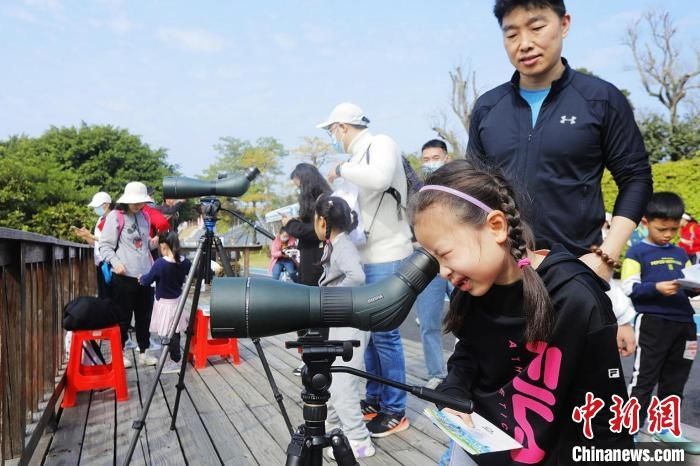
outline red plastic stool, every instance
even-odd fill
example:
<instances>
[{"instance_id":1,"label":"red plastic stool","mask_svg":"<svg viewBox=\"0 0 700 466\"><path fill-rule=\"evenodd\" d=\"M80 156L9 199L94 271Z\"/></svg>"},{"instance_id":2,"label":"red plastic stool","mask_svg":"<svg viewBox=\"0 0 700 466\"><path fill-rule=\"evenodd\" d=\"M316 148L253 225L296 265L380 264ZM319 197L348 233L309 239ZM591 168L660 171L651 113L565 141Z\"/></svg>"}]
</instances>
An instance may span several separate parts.
<instances>
[{"instance_id":1,"label":"red plastic stool","mask_svg":"<svg viewBox=\"0 0 700 466\"><path fill-rule=\"evenodd\" d=\"M217 356L226 357L231 356L235 365L240 364L240 359L237 338L226 338L210 339L209 335L210 317L204 314L202 310L198 309L196 313L194 328L194 333L191 340L189 354L189 360L193 362L195 368L200 369L206 367L207 356Z\"/></svg>"},{"instance_id":2,"label":"red plastic stool","mask_svg":"<svg viewBox=\"0 0 700 466\"><path fill-rule=\"evenodd\" d=\"M121 342L120 327L117 325L102 329L78 331L73 331L66 375L66 386L62 403L63 408L76 406L76 392L95 389L114 388L118 401L124 401L129 399ZM108 340L110 344L112 357L111 362L105 365L86 366L82 364L83 343L90 340Z\"/></svg>"}]
</instances>

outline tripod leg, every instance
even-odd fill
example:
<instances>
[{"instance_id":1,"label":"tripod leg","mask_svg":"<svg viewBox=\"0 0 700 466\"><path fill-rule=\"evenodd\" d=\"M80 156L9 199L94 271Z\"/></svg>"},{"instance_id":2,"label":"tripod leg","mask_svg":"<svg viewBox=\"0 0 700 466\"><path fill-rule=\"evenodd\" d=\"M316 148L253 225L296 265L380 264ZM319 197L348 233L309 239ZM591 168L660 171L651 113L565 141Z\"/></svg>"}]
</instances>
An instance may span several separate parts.
<instances>
[{"instance_id":1,"label":"tripod leg","mask_svg":"<svg viewBox=\"0 0 700 466\"><path fill-rule=\"evenodd\" d=\"M346 437L340 429L335 429L328 434L330 438L330 443L333 450L333 454L336 461L339 466L355 466L359 464L356 460L348 439Z\"/></svg>"},{"instance_id":2,"label":"tripod leg","mask_svg":"<svg viewBox=\"0 0 700 466\"><path fill-rule=\"evenodd\" d=\"M194 326L201 288L202 282L209 272L210 268L212 240L213 234L207 230L203 236L202 249L202 254L204 257L199 258L197 281L195 287L186 334L186 338L177 385L176 386L177 390L172 413L172 419L170 429L175 431L178 410L182 391L185 387L184 380L191 341L192 336L194 332ZM192 264L192 270L196 267ZM177 321L173 324L178 325Z\"/></svg>"},{"instance_id":3,"label":"tripod leg","mask_svg":"<svg viewBox=\"0 0 700 466\"><path fill-rule=\"evenodd\" d=\"M286 466L307 466L308 462L308 453L309 447L307 444L307 439L305 435L303 426L301 426L298 432L293 433L286 452L287 455Z\"/></svg>"},{"instance_id":4,"label":"tripod leg","mask_svg":"<svg viewBox=\"0 0 700 466\"><path fill-rule=\"evenodd\" d=\"M137 420L133 422L132 427L135 431L132 435L128 451L124 459L123 465L126 466L130 463L132 457L141 431L144 426L147 415L156 390L157 386L165 361L168 352L165 349L161 354L157 368L156 376L149 390L148 396L144 402L142 411ZM186 299L183 299L188 293L194 279L196 272L197 264L200 262L205 244L203 240L199 245L194 258L193 264L187 277L185 285L183 289L183 297L178 305L176 316L168 336L168 340L173 337L185 305ZM193 303L196 305L196 299Z\"/></svg>"},{"instance_id":5,"label":"tripod leg","mask_svg":"<svg viewBox=\"0 0 700 466\"><path fill-rule=\"evenodd\" d=\"M273 395L279 406L286 425L290 434L293 435L293 428L287 412L283 402L283 396L279 391L270 369L262 348L259 337L252 339L273 393ZM223 261L225 274L230 277L234 275L227 257L220 238L215 237L214 240L219 256Z\"/></svg>"}]
</instances>

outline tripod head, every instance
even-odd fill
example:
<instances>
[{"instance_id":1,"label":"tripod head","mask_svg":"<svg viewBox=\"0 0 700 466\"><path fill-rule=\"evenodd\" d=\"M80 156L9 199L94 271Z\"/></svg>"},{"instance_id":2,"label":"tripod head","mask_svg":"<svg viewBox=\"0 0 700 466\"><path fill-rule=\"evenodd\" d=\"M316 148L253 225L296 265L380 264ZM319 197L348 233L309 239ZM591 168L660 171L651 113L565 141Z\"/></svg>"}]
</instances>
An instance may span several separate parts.
<instances>
[{"instance_id":1,"label":"tripod head","mask_svg":"<svg viewBox=\"0 0 700 466\"><path fill-rule=\"evenodd\" d=\"M213 235L215 226L218 219L218 213L221 208L221 203L219 199L215 197L208 196L200 198L200 210L203 217L206 233Z\"/></svg>"},{"instance_id":2,"label":"tripod head","mask_svg":"<svg viewBox=\"0 0 700 466\"><path fill-rule=\"evenodd\" d=\"M305 402L326 402L330 397L328 390L332 382L331 367L336 358L340 355L345 362L351 361L353 353L353 347L359 347L361 343L357 340L344 341L324 340L321 334L317 330L311 329L296 341L285 342L285 348L300 348L305 366L302 370L302 381L304 388L301 399Z\"/></svg>"}]
</instances>

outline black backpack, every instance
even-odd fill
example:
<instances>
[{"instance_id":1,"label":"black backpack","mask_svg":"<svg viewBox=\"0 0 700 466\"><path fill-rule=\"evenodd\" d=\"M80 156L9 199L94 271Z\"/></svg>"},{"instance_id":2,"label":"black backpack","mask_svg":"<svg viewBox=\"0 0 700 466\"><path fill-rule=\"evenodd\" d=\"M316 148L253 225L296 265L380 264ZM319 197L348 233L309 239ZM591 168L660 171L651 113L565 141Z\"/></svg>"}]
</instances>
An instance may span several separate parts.
<instances>
[{"instance_id":1,"label":"black backpack","mask_svg":"<svg viewBox=\"0 0 700 466\"><path fill-rule=\"evenodd\" d=\"M80 296L66 304L64 308L63 328L70 331L77 330L91 330L109 327L118 323L120 314L118 305L110 299L102 299L91 296Z\"/></svg>"}]
</instances>

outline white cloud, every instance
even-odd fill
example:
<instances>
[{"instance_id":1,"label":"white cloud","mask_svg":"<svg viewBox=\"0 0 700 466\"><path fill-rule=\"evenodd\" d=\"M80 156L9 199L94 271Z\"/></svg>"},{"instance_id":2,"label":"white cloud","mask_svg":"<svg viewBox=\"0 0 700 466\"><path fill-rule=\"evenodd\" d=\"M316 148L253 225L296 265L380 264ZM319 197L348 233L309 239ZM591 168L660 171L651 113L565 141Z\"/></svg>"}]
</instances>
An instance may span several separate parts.
<instances>
[{"instance_id":1,"label":"white cloud","mask_svg":"<svg viewBox=\"0 0 700 466\"><path fill-rule=\"evenodd\" d=\"M626 46L621 45L606 47L599 47L587 53L580 62L580 66L584 67L595 73L604 77L605 71L618 71L620 65L628 61L628 55L629 51Z\"/></svg>"},{"instance_id":2,"label":"white cloud","mask_svg":"<svg viewBox=\"0 0 700 466\"><path fill-rule=\"evenodd\" d=\"M278 47L284 51L290 51L296 48L297 44L296 40L289 34L283 33L277 33L272 36L275 43Z\"/></svg>"},{"instance_id":3,"label":"white cloud","mask_svg":"<svg viewBox=\"0 0 700 466\"><path fill-rule=\"evenodd\" d=\"M26 10L22 8L15 7L13 8L9 8L4 10L4 14L9 17L20 20L25 22L32 23L36 22L36 18L30 13Z\"/></svg>"},{"instance_id":4,"label":"white cloud","mask_svg":"<svg viewBox=\"0 0 700 466\"><path fill-rule=\"evenodd\" d=\"M61 12L62 6L60 0L23 0L23 2L26 6L39 9L49 10L55 13Z\"/></svg>"},{"instance_id":5,"label":"white cloud","mask_svg":"<svg viewBox=\"0 0 700 466\"><path fill-rule=\"evenodd\" d=\"M130 32L135 26L133 22L125 15L119 17L111 19L108 23L108 27L114 32L118 33L123 34Z\"/></svg>"},{"instance_id":6,"label":"white cloud","mask_svg":"<svg viewBox=\"0 0 700 466\"><path fill-rule=\"evenodd\" d=\"M212 53L222 51L226 46L225 40L220 36L206 30L193 28L162 28L157 29L156 37L163 42L177 47L183 50L197 52Z\"/></svg>"}]
</instances>

